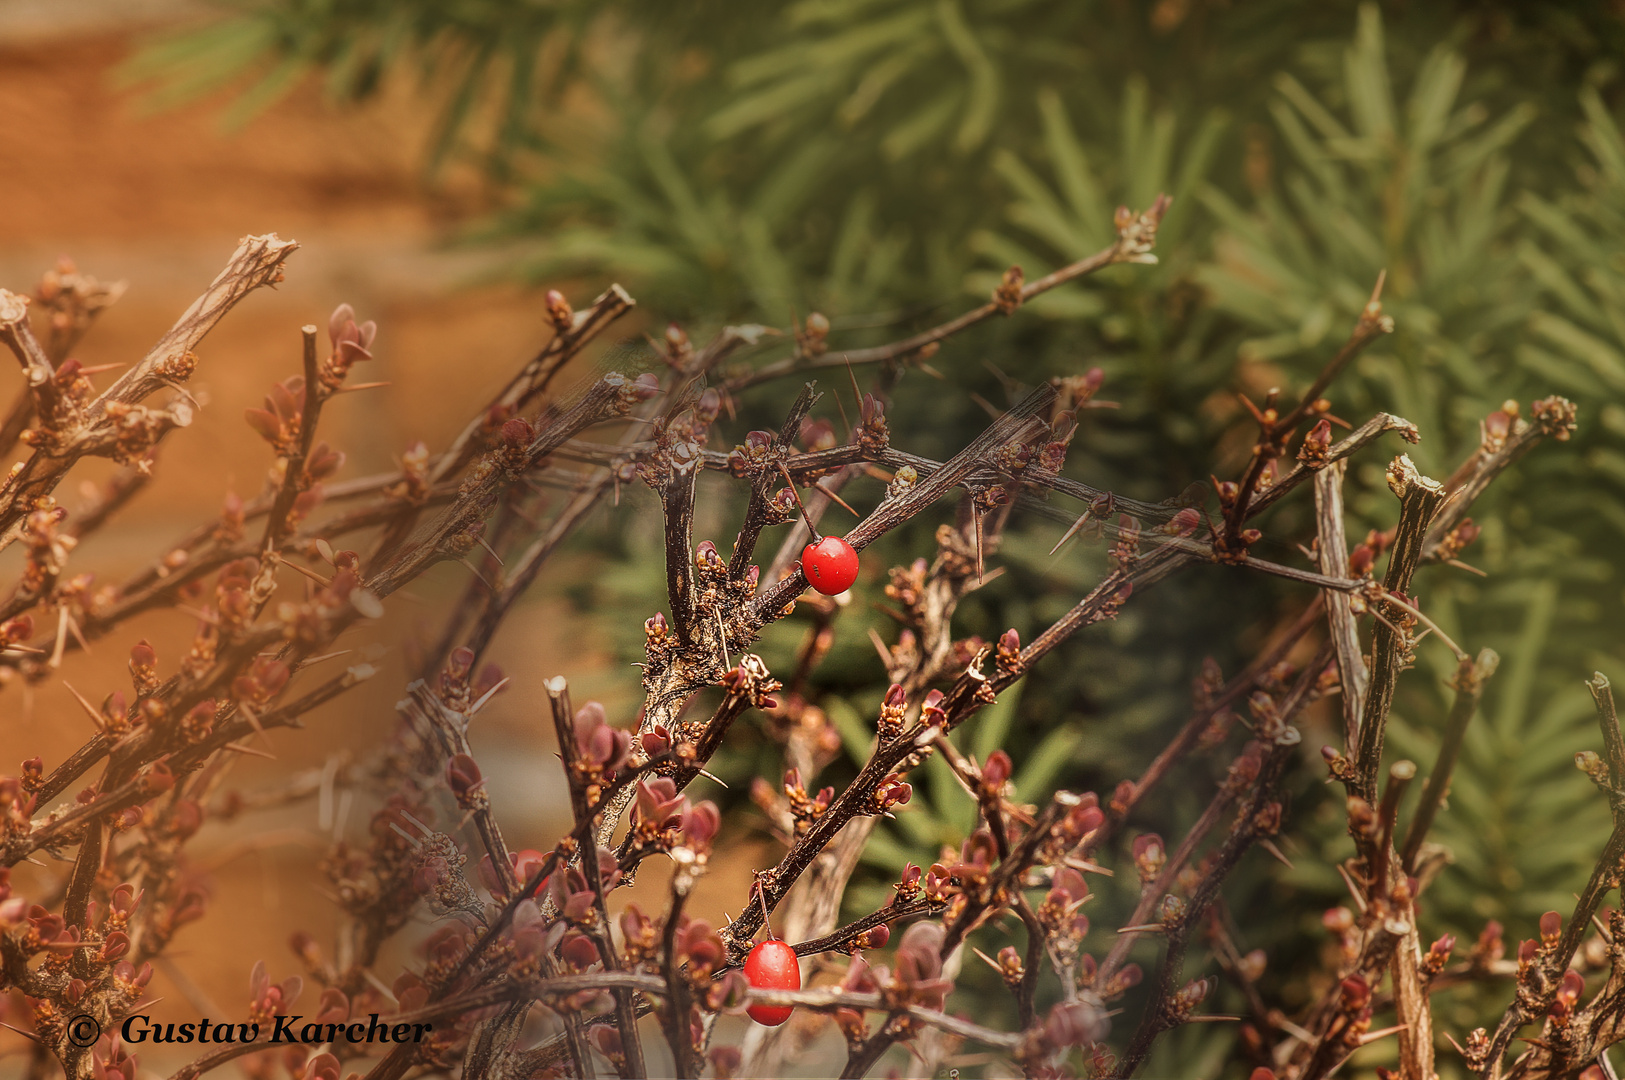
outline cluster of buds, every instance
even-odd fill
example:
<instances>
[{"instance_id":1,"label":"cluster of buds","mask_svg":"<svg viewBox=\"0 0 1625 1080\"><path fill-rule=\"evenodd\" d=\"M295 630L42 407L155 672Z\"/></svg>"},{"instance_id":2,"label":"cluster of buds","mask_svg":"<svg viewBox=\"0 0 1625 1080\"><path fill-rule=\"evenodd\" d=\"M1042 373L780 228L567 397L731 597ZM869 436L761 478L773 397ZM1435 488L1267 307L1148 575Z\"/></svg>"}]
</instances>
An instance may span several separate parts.
<instances>
[{"instance_id":1,"label":"cluster of buds","mask_svg":"<svg viewBox=\"0 0 1625 1080\"><path fill-rule=\"evenodd\" d=\"M1372 1013L1372 988L1363 975L1356 973L1341 980L1337 1002L1337 1015L1328 1034L1328 1041L1339 1042L1351 1050L1361 1045L1362 1037L1370 1028Z\"/></svg>"},{"instance_id":2,"label":"cluster of buds","mask_svg":"<svg viewBox=\"0 0 1625 1080\"><path fill-rule=\"evenodd\" d=\"M707 388L697 399L670 418L659 417L650 426L655 449L639 462L637 473L644 482L657 491L664 489L675 477L692 475L701 465L703 450L708 439L710 427L721 411L722 399L718 390ZM647 388L650 394L659 389L655 382ZM633 391L642 394L642 386L634 386Z\"/></svg>"},{"instance_id":3,"label":"cluster of buds","mask_svg":"<svg viewBox=\"0 0 1625 1080\"><path fill-rule=\"evenodd\" d=\"M355 363L372 359L371 346L378 328L373 320L357 325L353 308L347 303L336 307L329 319L328 330L331 346L330 354L319 367L320 383L329 391L338 389L346 379L351 368Z\"/></svg>"},{"instance_id":4,"label":"cluster of buds","mask_svg":"<svg viewBox=\"0 0 1625 1080\"><path fill-rule=\"evenodd\" d=\"M877 721L877 733L879 745L884 747L902 735L904 727L904 718L906 710L906 694L902 684L892 683L882 700Z\"/></svg>"},{"instance_id":5,"label":"cluster of buds","mask_svg":"<svg viewBox=\"0 0 1625 1080\"><path fill-rule=\"evenodd\" d=\"M442 670L436 692L443 704L454 713L468 714L486 697L506 683L502 669L496 664L486 664L475 677L473 668L477 656L468 647L458 647L451 652ZM340 553L340 557L354 553Z\"/></svg>"},{"instance_id":6,"label":"cluster of buds","mask_svg":"<svg viewBox=\"0 0 1625 1080\"><path fill-rule=\"evenodd\" d=\"M888 583L884 588L885 595L900 605L908 623L917 624L923 619L923 605L927 583L929 567L925 559L916 559L907 567L892 567L888 569Z\"/></svg>"},{"instance_id":7,"label":"cluster of buds","mask_svg":"<svg viewBox=\"0 0 1625 1080\"><path fill-rule=\"evenodd\" d=\"M940 690L933 690L928 693L921 706L920 723L927 728L941 728L945 726L948 718L946 711L942 706L945 696Z\"/></svg>"},{"instance_id":8,"label":"cluster of buds","mask_svg":"<svg viewBox=\"0 0 1625 1080\"><path fill-rule=\"evenodd\" d=\"M1482 529L1469 517L1465 517L1439 541L1437 548L1437 556L1440 560L1447 561L1457 558L1463 550L1479 537Z\"/></svg>"},{"instance_id":9,"label":"cluster of buds","mask_svg":"<svg viewBox=\"0 0 1625 1080\"><path fill-rule=\"evenodd\" d=\"M1154 833L1145 833L1136 837L1132 845L1132 857L1142 887L1149 887L1159 876L1166 862L1166 848L1161 837Z\"/></svg>"},{"instance_id":10,"label":"cluster of buds","mask_svg":"<svg viewBox=\"0 0 1625 1080\"><path fill-rule=\"evenodd\" d=\"M26 561L20 585L27 593L38 594L46 591L61 573L71 553L77 545L77 538L59 529L68 512L49 496L44 496L37 500L24 520L22 538L27 550Z\"/></svg>"},{"instance_id":11,"label":"cluster of buds","mask_svg":"<svg viewBox=\"0 0 1625 1080\"><path fill-rule=\"evenodd\" d=\"M1185 507L1170 518L1151 530L1164 536L1191 536L1202 524L1201 510L1191 507Z\"/></svg>"},{"instance_id":12,"label":"cluster of buds","mask_svg":"<svg viewBox=\"0 0 1625 1080\"><path fill-rule=\"evenodd\" d=\"M245 410L245 418L251 428L269 443L278 456L286 457L294 453L300 440L306 389L303 376L292 376L274 385L264 399L264 408L252 408Z\"/></svg>"},{"instance_id":13,"label":"cluster of buds","mask_svg":"<svg viewBox=\"0 0 1625 1080\"><path fill-rule=\"evenodd\" d=\"M1419 974L1424 984L1430 982L1441 973L1448 962L1456 942L1455 937L1447 934L1435 940L1419 964Z\"/></svg>"},{"instance_id":14,"label":"cluster of buds","mask_svg":"<svg viewBox=\"0 0 1625 1080\"><path fill-rule=\"evenodd\" d=\"M430 471L431 455L426 443L421 440L412 442L398 459L403 479L384 489L387 496L415 505L421 505L430 495Z\"/></svg>"},{"instance_id":15,"label":"cluster of buds","mask_svg":"<svg viewBox=\"0 0 1625 1080\"><path fill-rule=\"evenodd\" d=\"M898 882L894 884L895 895L892 903L900 905L910 903L923 896L931 904L946 904L957 892L948 869L941 862L935 863L926 871L912 863L906 864Z\"/></svg>"},{"instance_id":16,"label":"cluster of buds","mask_svg":"<svg viewBox=\"0 0 1625 1080\"><path fill-rule=\"evenodd\" d=\"M1577 423L1577 408L1573 403L1562 397L1552 396L1532 403L1532 412L1535 421L1540 427L1543 433L1559 441L1569 441Z\"/></svg>"},{"instance_id":17,"label":"cluster of buds","mask_svg":"<svg viewBox=\"0 0 1625 1080\"><path fill-rule=\"evenodd\" d=\"M505 420L499 429L491 460L511 478L516 477L531 466L530 449L537 436L537 428L528 420L516 416Z\"/></svg>"},{"instance_id":18,"label":"cluster of buds","mask_svg":"<svg viewBox=\"0 0 1625 1080\"><path fill-rule=\"evenodd\" d=\"M887 483L884 496L886 501L894 500L913 488L919 479L918 473L912 466L904 465L898 468Z\"/></svg>"},{"instance_id":19,"label":"cluster of buds","mask_svg":"<svg viewBox=\"0 0 1625 1080\"><path fill-rule=\"evenodd\" d=\"M1075 414L1078 409L1088 407L1104 384L1105 372L1099 366L1090 368L1085 374L1054 377L1049 381L1058 394L1053 408L1057 417L1068 412Z\"/></svg>"},{"instance_id":20,"label":"cluster of buds","mask_svg":"<svg viewBox=\"0 0 1625 1080\"><path fill-rule=\"evenodd\" d=\"M593 889L581 866L576 866L562 872L556 872L547 879L547 896L560 917L571 925L590 928L597 925L597 910L598 895ZM605 892L613 889L621 877L618 859L610 848L596 847L594 853L600 884Z\"/></svg>"},{"instance_id":21,"label":"cluster of buds","mask_svg":"<svg viewBox=\"0 0 1625 1080\"><path fill-rule=\"evenodd\" d=\"M55 267L43 273L32 298L46 312L47 349L52 356L64 355L77 341L100 313L119 299L127 289L124 282L103 282L91 275L81 272L72 259L65 256L59 259Z\"/></svg>"},{"instance_id":22,"label":"cluster of buds","mask_svg":"<svg viewBox=\"0 0 1625 1080\"><path fill-rule=\"evenodd\" d=\"M764 661L757 654L745 654L734 667L724 674L720 682L726 693L745 699L755 708L771 711L779 708L780 702L771 695L783 688L782 684L772 676Z\"/></svg>"},{"instance_id":23,"label":"cluster of buds","mask_svg":"<svg viewBox=\"0 0 1625 1080\"><path fill-rule=\"evenodd\" d=\"M28 791L22 779L14 777L0 777L0 838L9 839L26 835L32 830L32 817L37 801L36 796Z\"/></svg>"},{"instance_id":24,"label":"cluster of buds","mask_svg":"<svg viewBox=\"0 0 1625 1080\"><path fill-rule=\"evenodd\" d=\"M977 796L980 802L996 806L1004 797L1013 771L1013 761L1003 749L993 751L979 771Z\"/></svg>"},{"instance_id":25,"label":"cluster of buds","mask_svg":"<svg viewBox=\"0 0 1625 1080\"><path fill-rule=\"evenodd\" d=\"M1193 980L1174 993L1167 1003L1166 1008L1170 1020L1176 1023L1182 1023L1189 1019L1197 1007L1211 992L1218 982L1210 977Z\"/></svg>"},{"instance_id":26,"label":"cluster of buds","mask_svg":"<svg viewBox=\"0 0 1625 1080\"><path fill-rule=\"evenodd\" d=\"M828 350L828 337L831 327L828 317L816 311L810 313L794 333L798 356L811 358L823 355Z\"/></svg>"},{"instance_id":27,"label":"cluster of buds","mask_svg":"<svg viewBox=\"0 0 1625 1080\"><path fill-rule=\"evenodd\" d=\"M1120 516L1114 545L1110 554L1119 570L1126 572L1131 570L1139 558L1140 525L1136 519L1126 514Z\"/></svg>"},{"instance_id":28,"label":"cluster of buds","mask_svg":"<svg viewBox=\"0 0 1625 1080\"><path fill-rule=\"evenodd\" d=\"M272 983L263 960L257 962L251 971L250 984L249 1019L256 1023L267 1023L277 1016L285 1014L298 998L303 986L303 980L298 976L291 976L280 983Z\"/></svg>"},{"instance_id":29,"label":"cluster of buds","mask_svg":"<svg viewBox=\"0 0 1625 1080\"><path fill-rule=\"evenodd\" d=\"M1014 313L1024 300L1023 289L1025 282L1024 271L1020 265L1012 265L1002 274L1000 282L992 292L992 302L1001 314L1010 315Z\"/></svg>"},{"instance_id":30,"label":"cluster of buds","mask_svg":"<svg viewBox=\"0 0 1625 1080\"><path fill-rule=\"evenodd\" d=\"M1114 257L1115 261L1146 264L1155 264L1157 260L1152 252L1158 228L1172 200L1166 194L1159 194L1150 207L1138 215L1126 206L1119 206L1114 214L1114 224L1118 238Z\"/></svg>"},{"instance_id":31,"label":"cluster of buds","mask_svg":"<svg viewBox=\"0 0 1625 1080\"><path fill-rule=\"evenodd\" d=\"M1322 418L1305 435L1297 455L1297 460L1307 468L1317 470L1325 467L1329 461L1329 454L1332 443L1332 428L1329 420Z\"/></svg>"},{"instance_id":32,"label":"cluster of buds","mask_svg":"<svg viewBox=\"0 0 1625 1080\"><path fill-rule=\"evenodd\" d=\"M907 804L912 798L912 786L899 776L895 775L886 778L878 785L871 799L870 814L888 814L892 807Z\"/></svg>"},{"instance_id":33,"label":"cluster of buds","mask_svg":"<svg viewBox=\"0 0 1625 1080\"><path fill-rule=\"evenodd\" d=\"M1353 762L1334 746L1328 745L1322 747L1321 754L1328 767L1330 778L1345 783L1353 779L1357 774L1357 770Z\"/></svg>"},{"instance_id":34,"label":"cluster of buds","mask_svg":"<svg viewBox=\"0 0 1625 1080\"><path fill-rule=\"evenodd\" d=\"M587 701L576 713L573 719L575 750L570 765L575 774L574 781L586 791L588 805L595 805L604 787L627 759L631 744L629 733L608 724L605 709L597 701Z\"/></svg>"},{"instance_id":35,"label":"cluster of buds","mask_svg":"<svg viewBox=\"0 0 1625 1080\"><path fill-rule=\"evenodd\" d=\"M776 432L764 430L752 430L746 434L744 442L735 446L727 455L727 465L731 474L742 479L761 475L767 472L774 472L786 456L786 449L778 444Z\"/></svg>"},{"instance_id":36,"label":"cluster of buds","mask_svg":"<svg viewBox=\"0 0 1625 1080\"><path fill-rule=\"evenodd\" d=\"M446 769L447 784L460 808L466 811L483 811L489 809L489 796L485 788L485 780L475 759L468 754L458 753L449 758Z\"/></svg>"},{"instance_id":37,"label":"cluster of buds","mask_svg":"<svg viewBox=\"0 0 1625 1080\"><path fill-rule=\"evenodd\" d=\"M1039 906L1036 914L1045 931L1045 941L1052 960L1059 971L1072 972L1078 964L1083 941L1089 932L1090 921L1081 909L1090 896L1089 886L1081 873L1073 867L1062 865L1055 868L1052 880L1052 886Z\"/></svg>"},{"instance_id":38,"label":"cluster of buds","mask_svg":"<svg viewBox=\"0 0 1625 1080\"><path fill-rule=\"evenodd\" d=\"M444 833L430 832L416 845L417 857L412 879L413 885L436 915L445 915L461 912L478 913L482 907L462 871L467 859L452 837Z\"/></svg>"},{"instance_id":39,"label":"cluster of buds","mask_svg":"<svg viewBox=\"0 0 1625 1080\"><path fill-rule=\"evenodd\" d=\"M884 403L872 394L864 392L859 403L859 421L854 440L867 454L878 454L886 449L890 442L890 433L885 414Z\"/></svg>"},{"instance_id":40,"label":"cluster of buds","mask_svg":"<svg viewBox=\"0 0 1625 1080\"><path fill-rule=\"evenodd\" d=\"M1039 861L1046 864L1059 864L1105 823L1105 813L1100 809L1098 796L1092 792L1087 792L1078 797L1052 829L1040 848Z\"/></svg>"},{"instance_id":41,"label":"cluster of buds","mask_svg":"<svg viewBox=\"0 0 1625 1080\"><path fill-rule=\"evenodd\" d=\"M1349 572L1351 577L1359 578L1370 576L1377 560L1393 540L1393 533L1370 530L1363 541L1352 549L1349 560Z\"/></svg>"},{"instance_id":42,"label":"cluster of buds","mask_svg":"<svg viewBox=\"0 0 1625 1080\"><path fill-rule=\"evenodd\" d=\"M104 407L105 422L95 441L98 451L120 464L131 465L150 473L154 459L153 448L171 428L188 426L193 420L192 404L184 399L178 399L163 408L157 409L116 400L107 402ZM39 446L37 431L23 433L23 441ZM52 437L46 436L46 444Z\"/></svg>"},{"instance_id":43,"label":"cluster of buds","mask_svg":"<svg viewBox=\"0 0 1625 1080\"><path fill-rule=\"evenodd\" d=\"M798 768L791 768L784 773L783 788L796 837L804 835L827 810L833 800L835 792L833 786L827 786L819 790L816 795L810 795L803 784L801 773Z\"/></svg>"},{"instance_id":44,"label":"cluster of buds","mask_svg":"<svg viewBox=\"0 0 1625 1080\"><path fill-rule=\"evenodd\" d=\"M1547 1012L1557 1030L1563 1030L1575 1016L1575 1011L1579 1006L1579 998L1586 988L1586 979L1571 967L1563 973L1563 979L1558 979L1557 994L1552 995L1552 1006Z\"/></svg>"}]
</instances>

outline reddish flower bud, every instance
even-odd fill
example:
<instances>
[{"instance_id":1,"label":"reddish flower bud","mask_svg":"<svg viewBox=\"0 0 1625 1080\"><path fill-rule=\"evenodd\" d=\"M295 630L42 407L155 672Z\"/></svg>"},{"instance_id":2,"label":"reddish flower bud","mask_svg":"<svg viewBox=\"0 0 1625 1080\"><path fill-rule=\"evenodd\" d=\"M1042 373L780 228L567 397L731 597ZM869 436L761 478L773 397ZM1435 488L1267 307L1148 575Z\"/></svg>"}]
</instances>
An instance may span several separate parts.
<instances>
[{"instance_id":1,"label":"reddish flower bud","mask_svg":"<svg viewBox=\"0 0 1625 1080\"><path fill-rule=\"evenodd\" d=\"M167 764L163 760L153 763L142 776L142 792L150 797L170 790L174 785L175 779Z\"/></svg>"},{"instance_id":2,"label":"reddish flower bud","mask_svg":"<svg viewBox=\"0 0 1625 1080\"><path fill-rule=\"evenodd\" d=\"M1340 1005L1346 1012L1359 1012L1369 1005L1371 998L1371 989L1369 983L1357 973L1342 980Z\"/></svg>"},{"instance_id":3,"label":"reddish flower bud","mask_svg":"<svg viewBox=\"0 0 1625 1080\"><path fill-rule=\"evenodd\" d=\"M1161 871L1166 859L1166 849L1161 837L1153 832L1137 836L1132 846L1133 857L1141 882L1147 883L1155 879Z\"/></svg>"},{"instance_id":4,"label":"reddish flower bud","mask_svg":"<svg viewBox=\"0 0 1625 1080\"><path fill-rule=\"evenodd\" d=\"M990 754L987 761L982 768L982 781L990 791L997 791L1008 781L1013 771L1013 764L1011 758L1004 750L1000 749Z\"/></svg>"},{"instance_id":5,"label":"reddish flower bud","mask_svg":"<svg viewBox=\"0 0 1625 1080\"><path fill-rule=\"evenodd\" d=\"M562 333L570 329L573 321L573 312L569 303L563 294L557 290L549 289L544 296L544 304L550 320L556 331Z\"/></svg>"},{"instance_id":6,"label":"reddish flower bud","mask_svg":"<svg viewBox=\"0 0 1625 1080\"><path fill-rule=\"evenodd\" d=\"M471 794L482 786L484 782L481 771L476 761L469 755L460 753L453 756L447 764L447 784L462 805Z\"/></svg>"},{"instance_id":7,"label":"reddish flower bud","mask_svg":"<svg viewBox=\"0 0 1625 1080\"><path fill-rule=\"evenodd\" d=\"M511 448L521 450L528 448L535 439L535 429L529 422L522 418L515 417L506 421L503 425L501 431L501 442Z\"/></svg>"}]
</instances>

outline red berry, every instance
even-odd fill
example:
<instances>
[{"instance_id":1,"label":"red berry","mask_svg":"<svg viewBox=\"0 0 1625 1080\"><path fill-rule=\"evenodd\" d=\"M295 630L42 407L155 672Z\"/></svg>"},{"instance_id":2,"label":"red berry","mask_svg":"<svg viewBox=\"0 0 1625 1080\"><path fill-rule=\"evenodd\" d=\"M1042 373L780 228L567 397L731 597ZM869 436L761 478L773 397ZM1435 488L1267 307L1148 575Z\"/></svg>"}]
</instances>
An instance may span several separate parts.
<instances>
[{"instance_id":1,"label":"red berry","mask_svg":"<svg viewBox=\"0 0 1625 1080\"><path fill-rule=\"evenodd\" d=\"M780 990L799 990L801 986L801 974L798 959L793 948L786 942L779 940L767 940L756 945L747 957L743 971L752 988ZM758 1023L767 1026L778 1026L790 1018L794 1008L788 1006L752 1005L746 1009L748 1015Z\"/></svg>"},{"instance_id":2,"label":"red berry","mask_svg":"<svg viewBox=\"0 0 1625 1080\"><path fill-rule=\"evenodd\" d=\"M825 595L837 595L849 589L856 580L859 569L859 557L854 548L843 538L827 536L805 548L801 560L802 570L812 588Z\"/></svg>"}]
</instances>

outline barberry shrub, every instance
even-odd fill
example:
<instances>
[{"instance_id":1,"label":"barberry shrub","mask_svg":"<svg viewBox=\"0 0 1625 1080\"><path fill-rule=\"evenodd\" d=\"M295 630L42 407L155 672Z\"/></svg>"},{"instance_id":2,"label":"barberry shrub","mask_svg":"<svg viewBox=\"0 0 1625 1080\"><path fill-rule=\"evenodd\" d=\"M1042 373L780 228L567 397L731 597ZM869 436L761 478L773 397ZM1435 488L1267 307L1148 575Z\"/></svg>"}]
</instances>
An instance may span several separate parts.
<instances>
[{"instance_id":1,"label":"barberry shrub","mask_svg":"<svg viewBox=\"0 0 1625 1080\"><path fill-rule=\"evenodd\" d=\"M1106 267L1149 264L1168 200L1117 210L1104 249L1033 281L1011 265L982 306L891 345L839 350L826 317L811 313L782 335L758 325L728 327L701 346L673 323L658 342L659 370L554 386L565 366L634 307L617 286L578 311L556 290L545 297L554 335L446 447L409 446L389 475L337 481L345 455L318 437L323 410L370 358L379 329L340 304L325 329L302 328L303 364L244 417L274 462L262 492L228 504L131 580L101 587L74 566L74 550L154 474L154 449L190 423L194 346L246 294L279 280L297 244L253 236L154 350L100 391L70 352L118 291L64 265L30 297L0 291L0 335L21 364L25 386L3 427L6 448L27 447L0 488L0 546L20 545L25 568L0 611L0 659L12 682L55 679L64 656L158 606L191 611L199 627L187 654L165 659L145 640L129 646L130 689L80 701L97 733L63 762L30 757L0 787L0 988L21 998L37 1075L134 1078L138 1053L117 1031L143 1004L153 969L208 906L184 859L224 760L378 674L367 662L330 670L345 633L388 614L401 589L440 563L462 563L468 580L400 696L398 735L348 782L372 804L367 829L335 839L322 864L345 922L336 942L296 933L291 956L249 960L250 1000L219 1023L371 1021L430 1032L420 1041L235 1042L205 1051L180 1074L193 1078L237 1060L256 1075L393 1078L405 1075L779 1075L789 1052L827 1031L842 1076L860 1077L909 1052L931 1069L977 1062L1030 1076L1129 1076L1196 1027L1230 1024L1236 1075L1325 1077L1357 1053L1419 1080L1444 1070L1439 1045L1484 1075L1568 1076L1625 1036L1625 916L1599 917L1625 845L1625 749L1606 678L1591 679L1602 747L1577 756L1616 821L1589 882L1568 913L1547 912L1509 961L1500 926L1455 928L1478 943L1455 961L1455 935L1423 940L1417 916L1447 854L1429 839L1497 655L1453 641L1426 610L1431 575L1472 572L1473 501L1543 440L1567 441L1577 412L1563 397L1507 403L1483 418L1480 441L1442 482L1399 453L1386 466L1391 526L1348 541L1341 497L1345 469L1386 439L1415 444L1425 433L1395 414L1345 421L1334 406L1338 378L1365 347L1394 330L1377 278L1346 339L1307 386L1245 400L1257 432L1239 472L1155 503L1074 480L1067 462L1105 385L1098 368L1011 389L1012 404L943 461L894 447L886 411L896 384L960 332ZM1278 579L1297 607L1252 662L1228 678L1212 663L1195 672L1190 718L1107 793L1044 790L986 728L1024 681L1074 678L1044 661L1065 641L1197 571ZM641 482L658 503L666 606L643 619L642 707L626 717L571 697L567 671L526 685L481 665L506 617L591 509ZM1290 780L1309 773L1339 786L1348 842L1326 858L1349 900L1323 915L1324 954L1290 954L1314 1000L1272 1001L1267 956L1226 918L1224 887L1237 867L1294 849ZM534 849L510 843L469 731L497 693L524 693L555 735L573 825ZM964 600L998 580L1000 548L1013 520L1052 522L1062 551L1082 535L1099 573L1048 624L963 636L955 623ZM759 778L749 794L783 852L750 875L721 925L691 910L696 885L753 812L695 797L719 751L760 719L782 737L782 779ZM836 721L808 698L843 612L866 593L892 610L900 630L873 640L887 683L870 723ZM1455 702L1426 770L1384 751L1397 686L1423 649L1447 653ZM842 900L882 821L907 821L926 796L963 807L964 837L891 861L888 896L855 912ZM1142 816L1167 795L1171 769L1206 764L1203 806L1167 841ZM1501 1011L1470 1031L1435 1022L1433 994L1468 981L1498 981ZM745 387L806 376L775 429L725 434ZM731 543L695 537L701 473L727 478L745 504ZM123 464L97 505L70 518L53 494L79 463L96 456ZM1276 503L1312 504L1298 557L1275 559ZM884 569L875 542L933 527L929 546ZM808 633L777 674L754 649L799 622ZM622 901L651 859L672 870L658 903ZM828 550L814 541L837 507L857 517ZM812 410L851 391L844 431ZM999 1003L977 998L976 964L1004 986ZM1105 882L1129 909L1089 908ZM392 938L416 951L392 970Z\"/></svg>"}]
</instances>

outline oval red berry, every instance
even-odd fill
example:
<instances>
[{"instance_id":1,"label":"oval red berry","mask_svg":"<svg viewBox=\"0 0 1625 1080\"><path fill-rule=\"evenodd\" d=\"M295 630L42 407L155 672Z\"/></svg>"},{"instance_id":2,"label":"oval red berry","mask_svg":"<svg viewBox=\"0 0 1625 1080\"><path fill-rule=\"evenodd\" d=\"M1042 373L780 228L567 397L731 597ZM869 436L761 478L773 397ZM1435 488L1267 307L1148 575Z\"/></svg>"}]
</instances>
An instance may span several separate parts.
<instances>
[{"instance_id":1,"label":"oval red berry","mask_svg":"<svg viewBox=\"0 0 1625 1080\"><path fill-rule=\"evenodd\" d=\"M859 568L858 553L845 539L827 536L817 542L806 546L801 557L802 570L811 588L825 595L837 595L848 590L857 579Z\"/></svg>"},{"instance_id":2,"label":"oval red berry","mask_svg":"<svg viewBox=\"0 0 1625 1080\"><path fill-rule=\"evenodd\" d=\"M768 940L760 943L752 949L745 962L743 971L751 986L758 989L797 990L801 989L801 976L798 959L792 947L784 941ZM753 1020L765 1026L779 1026L790 1018L794 1008L789 1006L751 1005L745 1010Z\"/></svg>"}]
</instances>

